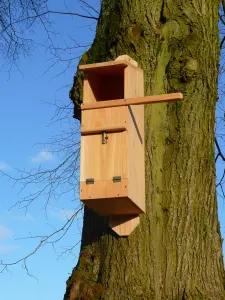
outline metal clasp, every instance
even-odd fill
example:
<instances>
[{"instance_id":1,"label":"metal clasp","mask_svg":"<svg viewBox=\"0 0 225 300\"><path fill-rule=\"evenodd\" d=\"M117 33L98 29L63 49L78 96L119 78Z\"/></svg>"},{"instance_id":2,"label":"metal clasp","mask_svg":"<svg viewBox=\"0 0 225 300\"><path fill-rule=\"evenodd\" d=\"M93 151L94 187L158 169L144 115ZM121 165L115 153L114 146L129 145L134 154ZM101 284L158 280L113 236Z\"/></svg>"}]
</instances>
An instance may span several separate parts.
<instances>
[{"instance_id":1,"label":"metal clasp","mask_svg":"<svg viewBox=\"0 0 225 300\"><path fill-rule=\"evenodd\" d=\"M114 183L121 182L121 176L115 176L114 175L113 180Z\"/></svg>"},{"instance_id":2,"label":"metal clasp","mask_svg":"<svg viewBox=\"0 0 225 300\"><path fill-rule=\"evenodd\" d=\"M87 178L86 180L86 184L94 184L94 178Z\"/></svg>"},{"instance_id":3,"label":"metal clasp","mask_svg":"<svg viewBox=\"0 0 225 300\"><path fill-rule=\"evenodd\" d=\"M103 131L102 136L102 144L107 144L108 140L108 137L105 131L104 133Z\"/></svg>"}]
</instances>

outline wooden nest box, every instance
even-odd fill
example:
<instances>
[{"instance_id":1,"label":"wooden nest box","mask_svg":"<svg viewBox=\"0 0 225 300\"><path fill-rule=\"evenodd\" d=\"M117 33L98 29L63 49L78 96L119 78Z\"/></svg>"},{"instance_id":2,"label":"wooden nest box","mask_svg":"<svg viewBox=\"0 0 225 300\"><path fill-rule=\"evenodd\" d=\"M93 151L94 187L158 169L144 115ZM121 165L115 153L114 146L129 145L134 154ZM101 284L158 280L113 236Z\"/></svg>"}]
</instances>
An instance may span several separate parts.
<instances>
[{"instance_id":1,"label":"wooden nest box","mask_svg":"<svg viewBox=\"0 0 225 300\"><path fill-rule=\"evenodd\" d=\"M128 56L124 55L111 62L107 62L88 65L80 65L79 67L84 73L84 83L82 111L81 136L81 155L80 178L80 198L87 206L103 216L109 216L110 227L120 235L129 235L139 223L139 219L138 215L145 212L145 180L144 137L144 104L181 100L182 96L180 93L167 95L144 97L144 85L143 70L138 67L137 63Z\"/></svg>"}]
</instances>

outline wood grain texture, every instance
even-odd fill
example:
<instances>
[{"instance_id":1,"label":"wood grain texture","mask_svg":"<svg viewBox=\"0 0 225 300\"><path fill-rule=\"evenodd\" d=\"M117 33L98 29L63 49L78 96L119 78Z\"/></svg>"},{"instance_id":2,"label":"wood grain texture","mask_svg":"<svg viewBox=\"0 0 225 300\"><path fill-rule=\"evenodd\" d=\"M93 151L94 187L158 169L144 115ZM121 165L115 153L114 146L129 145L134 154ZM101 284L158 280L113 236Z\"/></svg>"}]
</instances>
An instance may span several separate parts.
<instances>
[{"instance_id":1,"label":"wood grain texture","mask_svg":"<svg viewBox=\"0 0 225 300\"><path fill-rule=\"evenodd\" d=\"M110 101L104 101L98 102L91 104L81 104L81 110L97 109L101 108L125 106L132 105L150 104L154 104L168 102L174 102L183 100L183 95L180 93L170 93L172 94L167 94L151 96L141 97L128 98L122 99L118 99Z\"/></svg>"},{"instance_id":2,"label":"wood grain texture","mask_svg":"<svg viewBox=\"0 0 225 300\"><path fill-rule=\"evenodd\" d=\"M116 183L111 180L101 181L95 181L94 184L86 184L86 182L80 182L80 198L82 202L86 204L90 208L91 208L99 214L108 216L129 215L136 215L143 212L140 207L137 206L128 196L128 192L129 186L128 179L124 178L121 182Z\"/></svg>"},{"instance_id":3,"label":"wood grain texture","mask_svg":"<svg viewBox=\"0 0 225 300\"><path fill-rule=\"evenodd\" d=\"M127 125L128 111L126 107L116 107L112 108L107 108L91 110L86 110L82 112L82 117L81 130L90 130L98 128L99 129L107 127L112 127L116 126L121 127L127 127Z\"/></svg>"},{"instance_id":4,"label":"wood grain texture","mask_svg":"<svg viewBox=\"0 0 225 300\"><path fill-rule=\"evenodd\" d=\"M99 180L94 182L94 184L86 184L86 182L81 182L80 187L80 196L81 200L100 199L126 197L128 196L128 179L124 178L122 178L121 182L114 183L111 177L111 180ZM107 201L105 201L105 205L107 205Z\"/></svg>"},{"instance_id":5,"label":"wood grain texture","mask_svg":"<svg viewBox=\"0 0 225 300\"><path fill-rule=\"evenodd\" d=\"M128 65L134 65L132 66L138 67L138 63L133 59L129 56L127 55L122 55L118 56L115 60L116 61L126 61L130 64Z\"/></svg>"},{"instance_id":6,"label":"wood grain texture","mask_svg":"<svg viewBox=\"0 0 225 300\"><path fill-rule=\"evenodd\" d=\"M102 181L109 180L111 181L114 176L121 176L121 178L127 178L128 170L127 160L128 152L128 135L127 130L123 132L113 133L108 133L108 140L107 144L102 145L102 135L100 134L90 135L81 137L81 158L80 177L80 181L86 181L87 178L93 178L97 181Z\"/></svg>"},{"instance_id":7,"label":"wood grain texture","mask_svg":"<svg viewBox=\"0 0 225 300\"><path fill-rule=\"evenodd\" d=\"M88 74L85 73L84 75L83 86L83 102L84 104L88 104L95 103L95 97L90 85L89 78Z\"/></svg>"},{"instance_id":8,"label":"wood grain texture","mask_svg":"<svg viewBox=\"0 0 225 300\"><path fill-rule=\"evenodd\" d=\"M144 138L144 105L132 105L128 107L128 170L128 174L129 186L128 197L133 200L135 204L139 206L145 212L145 171ZM144 96L144 80L143 71L140 69L135 69L129 66L125 69L125 95L127 98L131 97Z\"/></svg>"},{"instance_id":9,"label":"wood grain texture","mask_svg":"<svg viewBox=\"0 0 225 300\"><path fill-rule=\"evenodd\" d=\"M122 236L129 236L135 229L139 224L140 223L140 219L139 216L133 215L129 215L127 216L117 216L109 217L109 225L113 231L117 233L117 235Z\"/></svg>"},{"instance_id":10,"label":"wood grain texture","mask_svg":"<svg viewBox=\"0 0 225 300\"><path fill-rule=\"evenodd\" d=\"M128 129L124 126L118 126L114 125L116 126L108 126L96 128L90 129L81 129L80 133L83 135L87 135L101 133L105 133L103 132L107 133L116 132L126 131Z\"/></svg>"},{"instance_id":11,"label":"wood grain texture","mask_svg":"<svg viewBox=\"0 0 225 300\"><path fill-rule=\"evenodd\" d=\"M97 72L101 72L104 68L106 72L106 68L109 73L113 72L112 71L111 69L113 69L122 67L124 68L130 64L131 63L127 60L125 59L123 60L118 60L105 62L99 63L89 64L83 65L79 65L79 70L84 71L89 71L93 72L94 70Z\"/></svg>"}]
</instances>

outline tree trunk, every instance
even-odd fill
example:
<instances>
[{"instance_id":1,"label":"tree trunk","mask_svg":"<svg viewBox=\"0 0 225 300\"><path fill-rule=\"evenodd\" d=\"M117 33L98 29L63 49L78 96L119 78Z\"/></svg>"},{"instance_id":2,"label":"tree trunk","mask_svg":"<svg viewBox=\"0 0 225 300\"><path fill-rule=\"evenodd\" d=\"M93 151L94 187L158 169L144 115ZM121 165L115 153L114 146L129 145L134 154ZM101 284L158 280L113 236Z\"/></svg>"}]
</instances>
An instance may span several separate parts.
<instances>
[{"instance_id":1,"label":"tree trunk","mask_svg":"<svg viewBox=\"0 0 225 300\"><path fill-rule=\"evenodd\" d=\"M181 92L185 95L183 103L147 105L145 109L146 163L146 201L147 213L141 216L141 224L128 238L119 238L108 227L107 218L101 217L85 207L81 249L79 261L67 283L65 300L88 299L122 300L126 299L183 300L191 299L214 300L225 299L224 270L222 254L222 243L217 212L217 204L215 186L214 141L215 108L217 97L217 85L219 54L218 19L219 0L102 0L102 7L95 40L90 50L83 55L82 62L88 63L112 60L123 54L127 54L137 61L145 75L145 95L173 92ZM81 87L82 77L78 72L71 95L75 104L75 113L81 99L82 92Z\"/></svg>"}]
</instances>

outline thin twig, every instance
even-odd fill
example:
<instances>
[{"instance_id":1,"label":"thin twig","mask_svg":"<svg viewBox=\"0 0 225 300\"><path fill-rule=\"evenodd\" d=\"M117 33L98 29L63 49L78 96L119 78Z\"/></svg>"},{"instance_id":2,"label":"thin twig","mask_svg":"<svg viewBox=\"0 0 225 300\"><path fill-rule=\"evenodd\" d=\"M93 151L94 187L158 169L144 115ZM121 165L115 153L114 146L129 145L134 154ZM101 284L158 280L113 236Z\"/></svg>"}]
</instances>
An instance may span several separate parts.
<instances>
[{"instance_id":1,"label":"thin twig","mask_svg":"<svg viewBox=\"0 0 225 300\"><path fill-rule=\"evenodd\" d=\"M37 245L30 253L23 257L13 262L5 263L1 260L0 265L3 267L0 273L3 273L7 268L11 266L16 265L21 262L22 262L27 274L31 276L27 267L27 260L36 253L44 246L47 244L53 244L53 245L61 240L65 235L68 231L71 226L72 226L73 222L76 217L83 209L83 204L67 221L62 227L48 235L44 236L30 236L22 239L32 239L41 238L40 242ZM60 233L62 233L62 235L54 240L52 241L51 242L51 238L56 237Z\"/></svg>"},{"instance_id":2,"label":"thin twig","mask_svg":"<svg viewBox=\"0 0 225 300\"><path fill-rule=\"evenodd\" d=\"M218 151L218 155L220 156L223 161L225 161L225 157L222 152L219 145L216 136L215 139L215 143Z\"/></svg>"}]
</instances>

